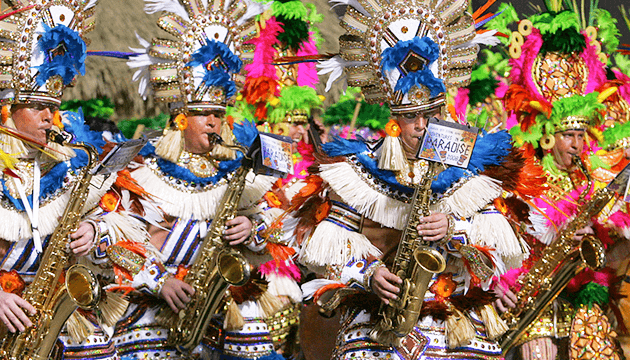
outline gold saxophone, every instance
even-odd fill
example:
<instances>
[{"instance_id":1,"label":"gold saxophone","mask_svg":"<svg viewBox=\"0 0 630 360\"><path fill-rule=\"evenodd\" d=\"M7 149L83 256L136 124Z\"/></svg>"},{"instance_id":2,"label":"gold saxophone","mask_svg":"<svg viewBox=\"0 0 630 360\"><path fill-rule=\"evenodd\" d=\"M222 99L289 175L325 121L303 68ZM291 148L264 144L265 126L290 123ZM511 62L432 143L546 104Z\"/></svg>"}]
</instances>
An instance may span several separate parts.
<instances>
[{"instance_id":1,"label":"gold saxophone","mask_svg":"<svg viewBox=\"0 0 630 360\"><path fill-rule=\"evenodd\" d=\"M502 317L510 328L502 338L501 345L504 355L517 344L527 329L556 298L574 276L586 267L596 270L604 266L605 260L604 248L601 242L592 236L584 236L580 242L573 239L576 232L586 226L591 219L599 213L614 196L614 192L606 187L597 191L590 200L579 209L577 216L562 229L556 238L545 250L542 256L518 282L521 287L516 294L517 302L515 307L502 314Z\"/></svg>"},{"instance_id":2,"label":"gold saxophone","mask_svg":"<svg viewBox=\"0 0 630 360\"><path fill-rule=\"evenodd\" d=\"M85 151L88 155L88 165L83 168L72 191L72 196L57 227L52 234L33 282L25 289L22 298L30 303L37 311L35 315L29 317L33 325L22 332L8 333L2 341L0 348L0 358L8 360L47 360L64 324L77 307L88 309L95 307L100 299L100 287L94 274L82 265L74 265L65 272L65 282L59 282L69 262L70 254L67 246L70 234L76 231L82 218L82 211L86 203L93 169L97 165L98 153L90 144L70 144L59 134L50 131L49 140L77 149Z\"/></svg>"},{"instance_id":3,"label":"gold saxophone","mask_svg":"<svg viewBox=\"0 0 630 360\"><path fill-rule=\"evenodd\" d=\"M434 274L443 272L446 266L445 259L436 249L429 247L417 230L420 217L429 215L429 203L431 195L431 185L435 164L434 162L429 162L429 168L421 183L415 188L412 200L412 209L400 241L391 271L403 280L397 300L390 300L388 305L382 304L379 313L380 319L370 334L371 338L380 343L395 345L399 345L400 340L409 333L417 323L424 298L428 285Z\"/></svg>"},{"instance_id":4,"label":"gold saxophone","mask_svg":"<svg viewBox=\"0 0 630 360\"><path fill-rule=\"evenodd\" d=\"M223 301L227 288L231 285L239 286L245 284L250 278L250 266L248 261L240 252L227 245L223 239L223 232L226 222L235 216L240 199L244 190L246 178L251 166L248 166L250 159L245 158L241 167L236 171L231 179L218 207L210 228L203 240L200 252L194 263L189 269L183 280L194 288L194 293L185 308L173 317L169 325L168 343L174 345L181 351L187 353L193 350L200 342L213 316ZM223 146L239 149L244 155L248 152L241 146L223 144ZM211 141L221 141L217 134Z\"/></svg>"}]
</instances>

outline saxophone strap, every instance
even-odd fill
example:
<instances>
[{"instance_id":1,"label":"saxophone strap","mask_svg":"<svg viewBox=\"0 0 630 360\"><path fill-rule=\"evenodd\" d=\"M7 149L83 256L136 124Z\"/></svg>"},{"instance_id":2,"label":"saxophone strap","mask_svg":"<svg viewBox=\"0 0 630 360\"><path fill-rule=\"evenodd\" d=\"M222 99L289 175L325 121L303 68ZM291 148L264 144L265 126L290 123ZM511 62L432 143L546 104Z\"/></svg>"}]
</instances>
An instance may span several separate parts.
<instances>
[{"instance_id":1,"label":"saxophone strap","mask_svg":"<svg viewBox=\"0 0 630 360\"><path fill-rule=\"evenodd\" d=\"M38 253L42 253L43 249L40 232L38 228L39 222L39 202L40 188L41 172L39 160L35 159L33 167L33 185L32 200L33 198L32 208L25 191L25 188L22 182L19 178L13 178L14 182L24 206L26 212L31 224L31 228L35 249Z\"/></svg>"}]
</instances>

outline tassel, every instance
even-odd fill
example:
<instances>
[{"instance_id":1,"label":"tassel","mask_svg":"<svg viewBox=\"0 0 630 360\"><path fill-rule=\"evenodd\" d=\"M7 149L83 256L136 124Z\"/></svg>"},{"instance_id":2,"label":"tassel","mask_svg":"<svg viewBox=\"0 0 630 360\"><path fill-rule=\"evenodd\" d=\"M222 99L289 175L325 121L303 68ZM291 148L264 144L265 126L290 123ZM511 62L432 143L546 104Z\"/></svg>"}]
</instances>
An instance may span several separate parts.
<instances>
[{"instance_id":1,"label":"tassel","mask_svg":"<svg viewBox=\"0 0 630 360\"><path fill-rule=\"evenodd\" d=\"M267 318L272 316L281 309L282 309L284 305L281 300L277 297L272 295L269 291L265 291L258 300L258 304L262 312L263 317Z\"/></svg>"},{"instance_id":2,"label":"tassel","mask_svg":"<svg viewBox=\"0 0 630 360\"><path fill-rule=\"evenodd\" d=\"M0 134L0 147L5 153L10 154L16 156L27 153L27 149L22 141L14 137L4 134ZM16 129L15 124L11 116L7 116L4 126L11 129ZM4 120L4 114L2 119ZM4 110L6 107L3 107Z\"/></svg>"},{"instance_id":3,"label":"tassel","mask_svg":"<svg viewBox=\"0 0 630 360\"><path fill-rule=\"evenodd\" d=\"M381 149L378 166L380 170L381 169L395 171L403 171L405 168L406 160L399 137L385 136Z\"/></svg>"},{"instance_id":4,"label":"tassel","mask_svg":"<svg viewBox=\"0 0 630 360\"><path fill-rule=\"evenodd\" d=\"M242 329L245 324L244 319L238 307L235 300L230 297L227 301L228 301L227 306L226 304L227 309L223 326L226 331L234 331Z\"/></svg>"},{"instance_id":5,"label":"tassel","mask_svg":"<svg viewBox=\"0 0 630 360\"><path fill-rule=\"evenodd\" d=\"M184 143L183 138L183 132L178 130L165 129L163 136L159 140L156 145L155 152L157 155L176 164L183 150Z\"/></svg>"},{"instance_id":6,"label":"tassel","mask_svg":"<svg viewBox=\"0 0 630 360\"><path fill-rule=\"evenodd\" d=\"M385 131L387 135L384 139L380 152L378 165L379 169L382 169L396 171L401 171L405 169L406 159L399 136L400 136L401 130L399 125L395 120L392 119L386 124Z\"/></svg>"},{"instance_id":7,"label":"tassel","mask_svg":"<svg viewBox=\"0 0 630 360\"><path fill-rule=\"evenodd\" d=\"M494 307L489 304L487 304L479 309L479 313L486 328L487 335L490 340L494 340L498 338L504 334L508 329L508 327L504 320L498 315Z\"/></svg>"},{"instance_id":8,"label":"tassel","mask_svg":"<svg viewBox=\"0 0 630 360\"><path fill-rule=\"evenodd\" d=\"M129 302L123 298L123 295L118 293L110 293L112 292L106 294L103 299L99 302L98 307L99 323L103 324L110 327L114 326L118 321L124 314L127 309Z\"/></svg>"},{"instance_id":9,"label":"tassel","mask_svg":"<svg viewBox=\"0 0 630 360\"><path fill-rule=\"evenodd\" d=\"M218 160L231 160L236 158L236 152L222 145L215 145L211 153L211 157ZM234 136L230 127L227 121L223 120L221 124L220 135L225 145L234 145Z\"/></svg>"},{"instance_id":10,"label":"tassel","mask_svg":"<svg viewBox=\"0 0 630 360\"><path fill-rule=\"evenodd\" d=\"M448 347L452 349L466 345L475 337L475 330L471 322L466 315L452 305L449 305L450 310L454 313L448 317L446 321L446 332Z\"/></svg>"},{"instance_id":11,"label":"tassel","mask_svg":"<svg viewBox=\"0 0 630 360\"><path fill-rule=\"evenodd\" d=\"M71 338L77 343L81 343L86 340L88 336L94 334L95 326L90 322L81 314L78 311L74 311L67 321L67 330Z\"/></svg>"}]
</instances>

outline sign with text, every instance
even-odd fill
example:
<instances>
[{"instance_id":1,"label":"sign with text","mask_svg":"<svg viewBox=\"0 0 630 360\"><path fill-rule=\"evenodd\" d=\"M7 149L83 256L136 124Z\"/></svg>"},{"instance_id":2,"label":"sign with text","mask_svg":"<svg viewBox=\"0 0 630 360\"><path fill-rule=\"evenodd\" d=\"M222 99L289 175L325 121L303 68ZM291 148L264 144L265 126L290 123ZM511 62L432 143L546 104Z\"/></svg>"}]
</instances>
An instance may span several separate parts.
<instances>
[{"instance_id":1,"label":"sign with text","mask_svg":"<svg viewBox=\"0 0 630 360\"><path fill-rule=\"evenodd\" d=\"M625 200L626 202L630 200L629 192L630 182L630 164L628 164L622 171L618 173L616 177L607 185L608 189L609 189L615 192Z\"/></svg>"},{"instance_id":2,"label":"sign with text","mask_svg":"<svg viewBox=\"0 0 630 360\"><path fill-rule=\"evenodd\" d=\"M292 139L288 137L269 133L259 133L259 135L250 149L250 155L254 160L253 170L258 174L261 174L285 178L289 174L293 174Z\"/></svg>"},{"instance_id":3,"label":"sign with text","mask_svg":"<svg viewBox=\"0 0 630 360\"><path fill-rule=\"evenodd\" d=\"M466 168L470 160L477 137L479 132L479 128L459 124L433 118L428 121L425 133L421 141L421 144L416 157L432 161L441 162L448 165Z\"/></svg>"}]
</instances>

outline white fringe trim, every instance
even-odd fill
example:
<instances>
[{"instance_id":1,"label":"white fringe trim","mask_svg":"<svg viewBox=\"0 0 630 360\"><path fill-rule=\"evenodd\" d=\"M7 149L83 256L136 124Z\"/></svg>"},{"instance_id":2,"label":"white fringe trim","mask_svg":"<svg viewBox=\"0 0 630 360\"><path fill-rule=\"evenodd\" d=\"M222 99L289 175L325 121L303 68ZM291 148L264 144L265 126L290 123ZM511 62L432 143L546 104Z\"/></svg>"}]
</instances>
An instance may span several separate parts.
<instances>
[{"instance_id":1,"label":"white fringe trim","mask_svg":"<svg viewBox=\"0 0 630 360\"><path fill-rule=\"evenodd\" d=\"M312 298L317 290L327 285L341 283L335 280L319 279L315 279L305 283L301 287L303 295L303 300L308 300Z\"/></svg>"},{"instance_id":2,"label":"white fringe trim","mask_svg":"<svg viewBox=\"0 0 630 360\"><path fill-rule=\"evenodd\" d=\"M333 265L346 265L352 258L359 259L364 258L369 255L380 256L381 252L363 235L355 232L349 231L328 221L322 221L316 228L312 235L305 243L300 251L299 260L304 263L320 266Z\"/></svg>"},{"instance_id":3,"label":"white fringe trim","mask_svg":"<svg viewBox=\"0 0 630 360\"><path fill-rule=\"evenodd\" d=\"M351 165L345 162L330 164L324 164L320 166L321 171L320 175L343 200L347 204L356 209L359 213L376 222L385 226L401 230L406 226L408 215L411 210L411 205L394 199L375 190L362 179L354 170Z\"/></svg>"},{"instance_id":4,"label":"white fringe trim","mask_svg":"<svg viewBox=\"0 0 630 360\"><path fill-rule=\"evenodd\" d=\"M31 224L26 212L20 212L0 207L0 217L6 225L0 227L0 238L10 242L16 242L22 239L28 239L32 237ZM39 208L39 228L40 232L43 237L47 236L53 233L71 197L74 186L67 186L59 196L54 200ZM112 174L99 189L91 185L85 207L82 212L84 214L96 206L100 199L107 191L115 181L117 176ZM98 184L102 181L103 176L93 176L92 184Z\"/></svg>"},{"instance_id":5,"label":"white fringe trim","mask_svg":"<svg viewBox=\"0 0 630 360\"><path fill-rule=\"evenodd\" d=\"M144 189L149 193L157 197L159 202L161 202L160 207L166 214L182 218L191 218L194 220L204 220L213 218L225 192L227 185L218 186L204 192L185 192L178 190L166 183L148 167L142 167L133 172L133 176ZM254 182L247 182L239 204L239 208L247 208L261 199L265 192L271 189L275 178L268 176L259 176L255 176Z\"/></svg>"},{"instance_id":6,"label":"white fringe trim","mask_svg":"<svg viewBox=\"0 0 630 360\"><path fill-rule=\"evenodd\" d=\"M529 252L529 246L523 240L516 236L512 227L503 215L499 213L491 214L477 214L473 216L469 236L474 244L494 248L501 257L513 257L517 256L526 257Z\"/></svg>"},{"instance_id":7,"label":"white fringe trim","mask_svg":"<svg viewBox=\"0 0 630 360\"><path fill-rule=\"evenodd\" d=\"M302 301L303 294L299 286L295 280L291 278L283 276L279 276L275 274L269 274L265 275L265 279L269 282L268 286L268 290L271 295L278 297L282 296L286 296L290 298L294 303L298 303Z\"/></svg>"},{"instance_id":8,"label":"white fringe trim","mask_svg":"<svg viewBox=\"0 0 630 360\"><path fill-rule=\"evenodd\" d=\"M444 213L450 213L460 218L470 218L492 201L502 194L502 189L500 185L500 181L496 180L484 175L472 177L458 189L451 194L443 198L440 202L438 206Z\"/></svg>"},{"instance_id":9,"label":"white fringe trim","mask_svg":"<svg viewBox=\"0 0 630 360\"><path fill-rule=\"evenodd\" d=\"M125 239L144 243L149 241L149 235L143 223L126 211L119 212L110 212L100 218L106 224L110 234L114 234L117 240Z\"/></svg>"}]
</instances>

